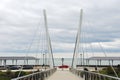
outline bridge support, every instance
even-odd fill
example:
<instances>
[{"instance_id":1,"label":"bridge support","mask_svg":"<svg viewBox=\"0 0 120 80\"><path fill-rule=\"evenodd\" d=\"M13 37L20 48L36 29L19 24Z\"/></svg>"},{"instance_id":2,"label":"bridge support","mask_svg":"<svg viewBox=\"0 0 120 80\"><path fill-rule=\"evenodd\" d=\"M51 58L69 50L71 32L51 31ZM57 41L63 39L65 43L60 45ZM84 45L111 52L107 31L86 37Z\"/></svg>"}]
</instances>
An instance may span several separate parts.
<instances>
[{"instance_id":1,"label":"bridge support","mask_svg":"<svg viewBox=\"0 0 120 80\"><path fill-rule=\"evenodd\" d=\"M6 60L4 60L4 68L6 65Z\"/></svg>"},{"instance_id":2,"label":"bridge support","mask_svg":"<svg viewBox=\"0 0 120 80\"><path fill-rule=\"evenodd\" d=\"M2 66L2 60L0 60L0 66Z\"/></svg>"},{"instance_id":3,"label":"bridge support","mask_svg":"<svg viewBox=\"0 0 120 80\"><path fill-rule=\"evenodd\" d=\"M113 59L112 61L112 66L113 64Z\"/></svg>"},{"instance_id":4,"label":"bridge support","mask_svg":"<svg viewBox=\"0 0 120 80\"><path fill-rule=\"evenodd\" d=\"M28 64L28 59L26 60L27 62L27 66Z\"/></svg>"},{"instance_id":5,"label":"bridge support","mask_svg":"<svg viewBox=\"0 0 120 80\"><path fill-rule=\"evenodd\" d=\"M14 60L12 60L12 65L14 65Z\"/></svg>"},{"instance_id":6,"label":"bridge support","mask_svg":"<svg viewBox=\"0 0 120 80\"><path fill-rule=\"evenodd\" d=\"M101 59L100 61L100 66L101 64Z\"/></svg>"},{"instance_id":7,"label":"bridge support","mask_svg":"<svg viewBox=\"0 0 120 80\"><path fill-rule=\"evenodd\" d=\"M97 60L97 65L99 65L99 60Z\"/></svg>"},{"instance_id":8,"label":"bridge support","mask_svg":"<svg viewBox=\"0 0 120 80\"><path fill-rule=\"evenodd\" d=\"M16 66L17 64L17 59L16 61Z\"/></svg>"}]
</instances>

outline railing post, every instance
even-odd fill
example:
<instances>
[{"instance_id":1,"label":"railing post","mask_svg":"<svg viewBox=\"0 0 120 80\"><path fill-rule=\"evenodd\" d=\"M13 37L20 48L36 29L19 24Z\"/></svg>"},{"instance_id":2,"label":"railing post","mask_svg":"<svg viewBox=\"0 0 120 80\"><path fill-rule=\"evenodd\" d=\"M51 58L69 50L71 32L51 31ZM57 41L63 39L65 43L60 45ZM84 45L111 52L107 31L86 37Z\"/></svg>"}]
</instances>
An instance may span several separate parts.
<instances>
[{"instance_id":1,"label":"railing post","mask_svg":"<svg viewBox=\"0 0 120 80\"><path fill-rule=\"evenodd\" d=\"M44 72L42 72L41 75L41 80L44 80Z\"/></svg>"},{"instance_id":2,"label":"railing post","mask_svg":"<svg viewBox=\"0 0 120 80\"><path fill-rule=\"evenodd\" d=\"M89 80L92 80L92 74L90 72L89 76Z\"/></svg>"},{"instance_id":3,"label":"railing post","mask_svg":"<svg viewBox=\"0 0 120 80\"><path fill-rule=\"evenodd\" d=\"M89 80L89 73L87 71L89 70L86 68L84 68L85 74L85 80Z\"/></svg>"},{"instance_id":4,"label":"railing post","mask_svg":"<svg viewBox=\"0 0 120 80\"><path fill-rule=\"evenodd\" d=\"M100 75L97 76L99 76L99 80L102 80Z\"/></svg>"}]
</instances>

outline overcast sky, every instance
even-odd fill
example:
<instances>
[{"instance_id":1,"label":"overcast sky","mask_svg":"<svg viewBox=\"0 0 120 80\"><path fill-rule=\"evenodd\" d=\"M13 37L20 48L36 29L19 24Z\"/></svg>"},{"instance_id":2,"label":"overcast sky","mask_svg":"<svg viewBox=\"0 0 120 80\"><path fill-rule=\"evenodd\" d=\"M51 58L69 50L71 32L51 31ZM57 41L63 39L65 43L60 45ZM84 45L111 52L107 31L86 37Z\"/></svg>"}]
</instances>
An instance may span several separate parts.
<instances>
[{"instance_id":1,"label":"overcast sky","mask_svg":"<svg viewBox=\"0 0 120 80\"><path fill-rule=\"evenodd\" d=\"M48 26L52 44L54 54L61 53L65 53L70 54L68 53L73 53L75 40L76 35L79 24L80 9L83 9L83 14L82 35L82 39L81 41L84 45L86 52L91 52L91 47L89 46L92 46L93 50L97 53L101 52L101 50L98 43L101 42L102 45L104 49L107 53L119 53L120 51L120 0L0 0L0 54L5 56L9 53L20 55L26 52L27 48L30 44L34 35L34 33L38 31L38 34L41 33L39 36L43 33L40 32L44 29L43 9L46 9L47 14ZM33 53L35 51L35 47L31 49L33 49ZM37 28L37 27L39 27L39 32ZM43 38L45 37L40 37Z\"/></svg>"}]
</instances>

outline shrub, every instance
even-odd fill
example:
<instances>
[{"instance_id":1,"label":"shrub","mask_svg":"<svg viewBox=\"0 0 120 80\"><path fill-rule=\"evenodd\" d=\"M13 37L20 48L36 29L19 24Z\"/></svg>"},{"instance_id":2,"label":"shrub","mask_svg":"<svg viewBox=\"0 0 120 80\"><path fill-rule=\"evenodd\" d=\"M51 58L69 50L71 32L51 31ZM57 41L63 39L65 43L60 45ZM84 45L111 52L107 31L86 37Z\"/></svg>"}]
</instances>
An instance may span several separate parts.
<instances>
[{"instance_id":1,"label":"shrub","mask_svg":"<svg viewBox=\"0 0 120 80\"><path fill-rule=\"evenodd\" d=\"M81 72L80 74L80 78L81 76L83 78L85 73L83 72Z\"/></svg>"},{"instance_id":2,"label":"shrub","mask_svg":"<svg viewBox=\"0 0 120 80\"><path fill-rule=\"evenodd\" d=\"M6 76L5 72L0 72L0 76Z\"/></svg>"},{"instance_id":3,"label":"shrub","mask_svg":"<svg viewBox=\"0 0 120 80\"><path fill-rule=\"evenodd\" d=\"M6 75L10 75L12 73L11 70L7 70L6 73Z\"/></svg>"},{"instance_id":4,"label":"shrub","mask_svg":"<svg viewBox=\"0 0 120 80\"><path fill-rule=\"evenodd\" d=\"M19 72L21 71L17 71L16 73L15 71L15 77L18 77L18 74L20 76L23 76L27 74L27 73L23 71ZM20 75L19 74L20 73Z\"/></svg>"},{"instance_id":5,"label":"shrub","mask_svg":"<svg viewBox=\"0 0 120 80\"><path fill-rule=\"evenodd\" d=\"M4 76L0 76L0 80L10 80L11 78Z\"/></svg>"}]
</instances>

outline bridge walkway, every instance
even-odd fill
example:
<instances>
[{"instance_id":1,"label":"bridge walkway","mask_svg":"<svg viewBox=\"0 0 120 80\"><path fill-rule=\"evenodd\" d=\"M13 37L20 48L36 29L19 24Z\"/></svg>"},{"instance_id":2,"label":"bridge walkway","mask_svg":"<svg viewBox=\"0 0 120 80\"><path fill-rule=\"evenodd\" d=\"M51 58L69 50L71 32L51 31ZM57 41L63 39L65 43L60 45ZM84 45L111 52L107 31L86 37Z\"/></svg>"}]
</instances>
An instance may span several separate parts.
<instances>
[{"instance_id":1,"label":"bridge walkway","mask_svg":"<svg viewBox=\"0 0 120 80\"><path fill-rule=\"evenodd\" d=\"M85 80L75 75L70 72L68 71L70 70L62 70L64 71L61 70L57 70L54 74L47 78L46 80Z\"/></svg>"}]
</instances>

